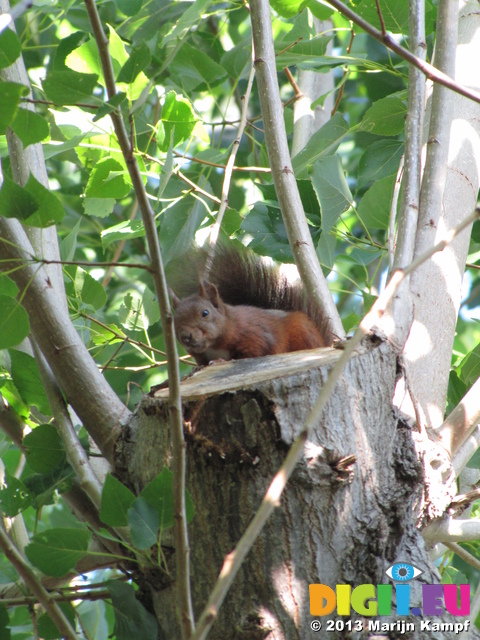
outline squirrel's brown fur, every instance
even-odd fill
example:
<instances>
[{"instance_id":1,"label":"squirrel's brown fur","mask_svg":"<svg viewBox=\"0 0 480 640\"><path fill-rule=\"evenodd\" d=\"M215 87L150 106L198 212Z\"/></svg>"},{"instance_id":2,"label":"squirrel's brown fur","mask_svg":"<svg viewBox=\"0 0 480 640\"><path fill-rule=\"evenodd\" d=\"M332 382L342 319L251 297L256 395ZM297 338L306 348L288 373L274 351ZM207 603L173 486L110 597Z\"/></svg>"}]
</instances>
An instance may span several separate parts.
<instances>
[{"instance_id":1,"label":"squirrel's brown fur","mask_svg":"<svg viewBox=\"0 0 480 640\"><path fill-rule=\"evenodd\" d=\"M215 257L206 282L202 277L208 251L199 249L183 259L176 271L183 272L183 286L175 286L184 296L181 300L172 291L172 298L175 311L175 327L178 340L200 365L218 359L234 359L260 356L332 345L332 337L328 330L328 321L319 315L308 302L302 287L298 285L291 285L276 267L268 265L250 250L221 244L216 249ZM197 279L188 275L188 266L197 272Z\"/></svg>"}]
</instances>

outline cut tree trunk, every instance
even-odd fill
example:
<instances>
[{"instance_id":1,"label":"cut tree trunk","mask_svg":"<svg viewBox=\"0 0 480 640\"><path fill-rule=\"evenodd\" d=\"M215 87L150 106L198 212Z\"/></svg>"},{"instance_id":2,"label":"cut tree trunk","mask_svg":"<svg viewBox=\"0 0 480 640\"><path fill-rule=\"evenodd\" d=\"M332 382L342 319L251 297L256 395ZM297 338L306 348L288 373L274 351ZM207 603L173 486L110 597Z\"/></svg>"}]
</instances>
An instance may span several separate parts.
<instances>
[{"instance_id":1,"label":"cut tree trunk","mask_svg":"<svg viewBox=\"0 0 480 640\"><path fill-rule=\"evenodd\" d=\"M443 511L454 488L453 474L445 474L445 456L398 413L391 403L396 381L401 372L396 355L386 343L367 342L349 362L292 477L277 508L247 558L224 603L209 638L236 640L291 640L309 638L373 638L367 619L352 611L351 620L360 620L364 632L326 631L326 619L349 621L349 616L339 617L336 612L319 619L323 627L319 633L312 633L308 584L323 583L335 589L336 584L392 584L384 572L395 562L408 562L424 572L411 583L411 607L421 607L421 585L441 582L429 559L417 523ZM189 527L195 616L199 616L226 556L233 549L262 501L266 489L302 426L340 352L331 348L303 352L218 364L204 368L182 382L187 453L187 486L195 506L195 516ZM166 466L171 466L170 432L167 401L168 389L160 389L143 398L130 425L117 445L117 468L138 492ZM152 608L156 613L164 639L181 639L175 608L174 570L170 539L165 531L162 541L171 575L143 576ZM382 623L400 620L416 623L415 633L401 635L410 638L454 638L454 632L421 631L419 617L396 617L394 588L392 616L378 618ZM444 489L435 485L435 469L450 479ZM346 469L336 462L352 454L356 459ZM453 621L446 615L434 621ZM395 630L386 637L400 637ZM432 499L441 506L432 508Z\"/></svg>"}]
</instances>

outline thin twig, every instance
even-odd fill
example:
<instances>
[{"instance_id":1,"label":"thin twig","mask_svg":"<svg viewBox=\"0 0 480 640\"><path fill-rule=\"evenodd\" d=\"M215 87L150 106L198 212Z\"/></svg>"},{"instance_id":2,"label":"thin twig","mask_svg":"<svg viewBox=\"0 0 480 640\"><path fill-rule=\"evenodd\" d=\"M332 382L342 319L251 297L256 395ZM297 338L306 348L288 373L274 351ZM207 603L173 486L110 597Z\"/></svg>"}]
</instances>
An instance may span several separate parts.
<instances>
[{"instance_id":1,"label":"thin twig","mask_svg":"<svg viewBox=\"0 0 480 640\"><path fill-rule=\"evenodd\" d=\"M303 93L302 92L298 86L293 76L288 67L285 67L284 70L288 80L290 83L294 91L295 97L295 98L299 98L302 97Z\"/></svg>"},{"instance_id":2,"label":"thin twig","mask_svg":"<svg viewBox=\"0 0 480 640\"><path fill-rule=\"evenodd\" d=\"M385 37L387 35L386 31L385 24L380 6L379 1L380 0L376 0L377 13L379 18L382 34Z\"/></svg>"},{"instance_id":3,"label":"thin twig","mask_svg":"<svg viewBox=\"0 0 480 640\"><path fill-rule=\"evenodd\" d=\"M64 638L68 640L77 640L77 636L69 621L57 603L45 589L33 570L19 552L7 535L4 529L0 525L0 548L6 557L16 569L28 588L33 594L38 602L42 604L48 614Z\"/></svg>"},{"instance_id":4,"label":"thin twig","mask_svg":"<svg viewBox=\"0 0 480 640\"><path fill-rule=\"evenodd\" d=\"M192 181L188 178L179 170L175 170L175 174L182 180L192 188L192 190L217 203L217 205L221 203L220 199L216 197L202 189ZM157 158L146 153L141 155L146 159L157 164L163 167L164 163Z\"/></svg>"},{"instance_id":5,"label":"thin twig","mask_svg":"<svg viewBox=\"0 0 480 640\"><path fill-rule=\"evenodd\" d=\"M315 404L305 422L301 432L292 445L283 463L273 479L256 514L234 550L226 556L221 572L208 601L197 624L197 628L192 640L204 640L215 620L219 609L246 556L252 547L274 509L279 504L282 493L296 465L300 459L306 442L319 421L327 401L331 396L339 378L357 346L372 327L381 324L382 318L400 283L418 267L435 253L442 250L464 229L480 216L480 209L477 209L460 224L447 235L445 239L413 262L406 269L395 271L389 283L360 324L353 338L345 343L345 348L336 364L330 372Z\"/></svg>"},{"instance_id":6,"label":"thin twig","mask_svg":"<svg viewBox=\"0 0 480 640\"><path fill-rule=\"evenodd\" d=\"M117 138L130 174L143 219L153 272L153 277L160 310L168 359L169 395L169 411L172 428L174 513L174 534L176 554L176 582L182 634L185 639L190 638L195 628L190 581L190 555L188 539L185 494L185 483L186 465L178 357L168 291L155 221L155 215L150 205L133 149L120 111L116 110L110 113ZM109 44L94 0L84 0L98 49L109 99L116 95L115 77L109 51Z\"/></svg>"},{"instance_id":7,"label":"thin twig","mask_svg":"<svg viewBox=\"0 0 480 640\"><path fill-rule=\"evenodd\" d=\"M419 58L397 43L388 33L385 35L353 11L346 5L339 0L327 0L330 4L346 17L359 26L370 35L383 44L402 58L422 71L426 77L433 81L446 87L459 94L471 99L480 104L480 93L471 90L464 86L457 83L449 76L441 72L432 65Z\"/></svg>"},{"instance_id":8,"label":"thin twig","mask_svg":"<svg viewBox=\"0 0 480 640\"><path fill-rule=\"evenodd\" d=\"M219 236L221 226L226 209L228 205L228 196L230 188L233 167L247 121L248 104L255 75L255 68L252 60L251 67L246 90L242 99L243 103L242 107L241 118L236 137L233 143L232 149L225 169L222 191L221 203L219 209L215 223L212 228L210 234L210 253L205 267L204 276L207 276L213 260L214 248ZM252 57L253 59L253 49L252 51Z\"/></svg>"},{"instance_id":9,"label":"thin twig","mask_svg":"<svg viewBox=\"0 0 480 640\"><path fill-rule=\"evenodd\" d=\"M340 88L333 108L331 112L331 117L333 117L337 111L342 97L344 92L345 84L346 77L348 73L348 66L347 64L343 72L343 76L340 82ZM355 32L352 26L351 35L349 45L347 46L346 53L350 54L353 45L353 41L355 36Z\"/></svg>"},{"instance_id":10,"label":"thin twig","mask_svg":"<svg viewBox=\"0 0 480 640\"><path fill-rule=\"evenodd\" d=\"M193 156L188 155L174 150L173 153L176 157L181 158L185 160L225 170L227 165L213 162ZM271 169L268 167L263 167L249 166L245 167L233 166L232 169L234 171L254 173L270 173Z\"/></svg>"}]
</instances>

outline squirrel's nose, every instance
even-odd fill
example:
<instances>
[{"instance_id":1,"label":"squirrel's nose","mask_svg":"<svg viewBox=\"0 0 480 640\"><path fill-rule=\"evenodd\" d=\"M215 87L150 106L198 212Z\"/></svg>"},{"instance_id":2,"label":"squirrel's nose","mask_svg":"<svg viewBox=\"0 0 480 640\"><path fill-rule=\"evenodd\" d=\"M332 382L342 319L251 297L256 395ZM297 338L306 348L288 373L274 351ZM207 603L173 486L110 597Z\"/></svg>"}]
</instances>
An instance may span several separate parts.
<instances>
[{"instance_id":1,"label":"squirrel's nose","mask_svg":"<svg viewBox=\"0 0 480 640\"><path fill-rule=\"evenodd\" d=\"M182 331L180 334L180 341L184 344L190 344L192 341L192 336L191 332L186 331Z\"/></svg>"}]
</instances>

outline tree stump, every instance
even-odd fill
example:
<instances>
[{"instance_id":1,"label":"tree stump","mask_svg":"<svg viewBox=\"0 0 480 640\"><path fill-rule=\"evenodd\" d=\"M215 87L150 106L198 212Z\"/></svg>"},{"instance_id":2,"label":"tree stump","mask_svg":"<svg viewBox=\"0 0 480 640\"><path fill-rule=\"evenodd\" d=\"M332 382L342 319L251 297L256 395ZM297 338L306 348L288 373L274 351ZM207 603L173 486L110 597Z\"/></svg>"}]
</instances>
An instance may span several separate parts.
<instances>
[{"instance_id":1,"label":"tree stump","mask_svg":"<svg viewBox=\"0 0 480 640\"><path fill-rule=\"evenodd\" d=\"M439 577L429 560L417 524L424 487L424 468L416 452L413 429L391 404L399 369L395 352L385 343L366 342L353 356L331 397L277 508L248 556L221 609L209 638L234 640L375 637L368 632L368 619L351 612L351 620L362 620L363 633L326 632L326 619L339 620L336 612L322 619L323 630L312 634L308 584L323 583L335 589L336 584L392 584L384 571L397 561L408 562L424 571L420 579L412 582L412 607L421 606L421 583L440 583ZM230 362L207 366L181 382L187 450L187 486L195 506L195 517L189 526L194 610L198 618L222 566L225 555L233 549L258 508L270 482L302 426L340 352L334 349L322 349ZM138 492L166 466L171 467L168 389L159 389L143 399L117 447L117 459ZM149 581L152 603L162 623L162 632L167 639L182 637L175 614L174 561L170 562L171 576ZM357 459L348 469L338 470L336 461L352 454ZM419 632L419 625L411 638L456 637L448 634ZM391 617L380 621L398 620L393 600ZM161 543L168 549L172 539L164 535ZM328 457L317 455L326 448Z\"/></svg>"}]
</instances>

